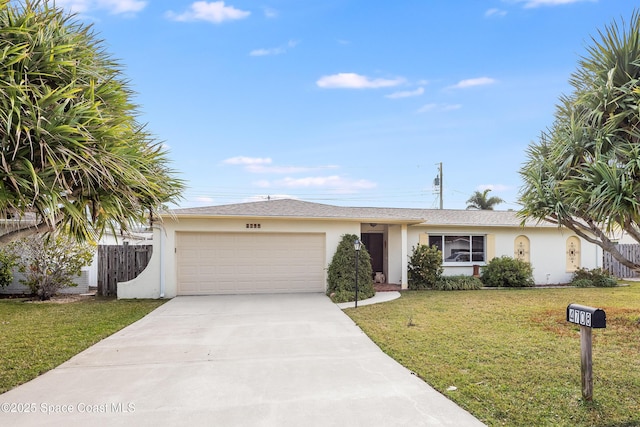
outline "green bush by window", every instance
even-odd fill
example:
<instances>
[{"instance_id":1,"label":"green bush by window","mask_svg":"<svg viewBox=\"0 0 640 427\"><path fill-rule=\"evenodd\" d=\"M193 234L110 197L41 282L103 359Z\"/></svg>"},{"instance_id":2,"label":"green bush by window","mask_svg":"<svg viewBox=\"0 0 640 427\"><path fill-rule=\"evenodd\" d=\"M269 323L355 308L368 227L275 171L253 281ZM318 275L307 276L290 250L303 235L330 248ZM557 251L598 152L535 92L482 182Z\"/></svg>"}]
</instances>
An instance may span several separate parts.
<instances>
[{"instance_id":1,"label":"green bush by window","mask_svg":"<svg viewBox=\"0 0 640 427\"><path fill-rule=\"evenodd\" d=\"M479 278L472 276L457 275L455 276L442 276L437 282L435 289L447 291L452 290L477 290L482 288L483 284Z\"/></svg>"},{"instance_id":2,"label":"green bush by window","mask_svg":"<svg viewBox=\"0 0 640 427\"><path fill-rule=\"evenodd\" d=\"M442 252L436 246L418 245L417 247L413 247L408 266L408 288L412 290L435 289L438 281L441 277L443 271L442 262Z\"/></svg>"},{"instance_id":3,"label":"green bush by window","mask_svg":"<svg viewBox=\"0 0 640 427\"><path fill-rule=\"evenodd\" d=\"M502 256L491 260L486 266L482 268L482 273L481 280L484 285L490 287L527 287L534 286L533 274L533 270L530 264L526 262L506 256Z\"/></svg>"}]
</instances>

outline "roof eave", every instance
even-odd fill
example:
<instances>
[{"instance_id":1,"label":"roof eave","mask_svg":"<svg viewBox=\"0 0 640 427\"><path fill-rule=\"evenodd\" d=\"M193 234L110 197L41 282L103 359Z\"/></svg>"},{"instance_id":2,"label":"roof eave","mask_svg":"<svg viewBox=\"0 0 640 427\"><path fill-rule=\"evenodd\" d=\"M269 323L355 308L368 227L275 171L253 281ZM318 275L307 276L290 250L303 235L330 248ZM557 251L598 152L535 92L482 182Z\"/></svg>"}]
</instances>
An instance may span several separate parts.
<instances>
[{"instance_id":1,"label":"roof eave","mask_svg":"<svg viewBox=\"0 0 640 427\"><path fill-rule=\"evenodd\" d=\"M239 214L231 215L201 214L183 214L176 213L160 215L164 219L240 219L280 220L326 221L344 221L368 223L391 224L401 224L416 225L424 222L423 218L391 218L369 217L345 217L301 216L279 215L243 215Z\"/></svg>"}]
</instances>

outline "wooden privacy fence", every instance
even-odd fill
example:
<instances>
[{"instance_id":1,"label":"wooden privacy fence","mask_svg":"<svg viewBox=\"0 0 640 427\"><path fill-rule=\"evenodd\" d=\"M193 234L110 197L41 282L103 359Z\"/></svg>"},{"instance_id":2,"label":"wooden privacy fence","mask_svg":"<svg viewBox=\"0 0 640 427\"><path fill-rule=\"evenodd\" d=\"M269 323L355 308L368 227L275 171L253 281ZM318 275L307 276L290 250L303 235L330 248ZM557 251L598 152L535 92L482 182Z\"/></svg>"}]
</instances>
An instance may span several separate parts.
<instances>
[{"instance_id":1,"label":"wooden privacy fence","mask_svg":"<svg viewBox=\"0 0 640 427\"><path fill-rule=\"evenodd\" d=\"M629 268L621 264L616 260L613 257L610 253L605 251L603 259L603 268L618 278L631 278L638 277L638 274ZM620 244L616 247L624 257L636 263L640 261L640 244Z\"/></svg>"},{"instance_id":2,"label":"wooden privacy fence","mask_svg":"<svg viewBox=\"0 0 640 427\"><path fill-rule=\"evenodd\" d=\"M117 283L131 280L138 276L146 267L152 254L152 245L131 245L125 243L122 245L98 245L98 276L97 280L98 290L98 294L104 296L117 296Z\"/></svg>"}]
</instances>

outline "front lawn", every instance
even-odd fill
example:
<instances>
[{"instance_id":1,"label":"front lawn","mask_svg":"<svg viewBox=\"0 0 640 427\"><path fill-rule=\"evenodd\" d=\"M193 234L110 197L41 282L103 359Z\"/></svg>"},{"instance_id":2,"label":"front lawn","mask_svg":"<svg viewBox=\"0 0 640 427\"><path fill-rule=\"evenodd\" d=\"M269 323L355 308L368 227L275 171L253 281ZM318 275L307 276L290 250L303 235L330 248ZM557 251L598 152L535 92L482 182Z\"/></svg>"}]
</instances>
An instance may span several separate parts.
<instances>
[{"instance_id":1,"label":"front lawn","mask_svg":"<svg viewBox=\"0 0 640 427\"><path fill-rule=\"evenodd\" d=\"M521 289L444 292L434 291L403 292L402 297L395 301L345 310L348 315L388 354L428 383L490 426L640 426L640 282L627 287L607 288ZM594 397L592 402L584 402L581 395L580 344L579 326L566 322L566 307L570 302L602 308L606 311L607 329L593 329L593 357Z\"/></svg>"},{"instance_id":2,"label":"front lawn","mask_svg":"<svg viewBox=\"0 0 640 427\"><path fill-rule=\"evenodd\" d=\"M57 366L88 347L141 318L165 302L160 300L118 300L111 298L92 298L68 303L44 302L27 302L21 299L0 299L0 394L18 385L28 381Z\"/></svg>"}]
</instances>

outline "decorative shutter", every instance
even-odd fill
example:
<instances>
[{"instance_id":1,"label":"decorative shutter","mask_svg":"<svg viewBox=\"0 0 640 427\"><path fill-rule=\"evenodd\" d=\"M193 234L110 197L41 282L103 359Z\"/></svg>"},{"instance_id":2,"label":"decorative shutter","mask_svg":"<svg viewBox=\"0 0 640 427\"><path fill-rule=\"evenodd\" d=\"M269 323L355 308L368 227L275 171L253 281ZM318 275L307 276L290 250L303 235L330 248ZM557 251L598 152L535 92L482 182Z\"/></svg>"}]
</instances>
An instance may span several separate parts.
<instances>
[{"instance_id":1,"label":"decorative shutter","mask_svg":"<svg viewBox=\"0 0 640 427\"><path fill-rule=\"evenodd\" d=\"M493 234L487 234L486 237L486 261L488 262L495 258L495 235Z\"/></svg>"}]
</instances>

